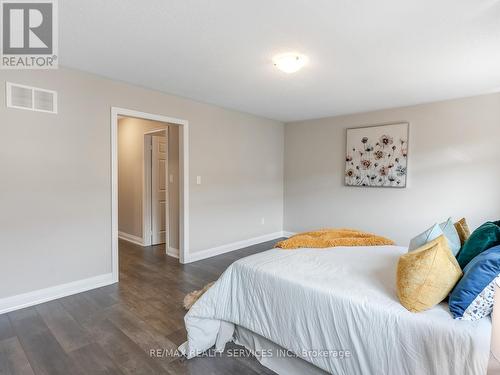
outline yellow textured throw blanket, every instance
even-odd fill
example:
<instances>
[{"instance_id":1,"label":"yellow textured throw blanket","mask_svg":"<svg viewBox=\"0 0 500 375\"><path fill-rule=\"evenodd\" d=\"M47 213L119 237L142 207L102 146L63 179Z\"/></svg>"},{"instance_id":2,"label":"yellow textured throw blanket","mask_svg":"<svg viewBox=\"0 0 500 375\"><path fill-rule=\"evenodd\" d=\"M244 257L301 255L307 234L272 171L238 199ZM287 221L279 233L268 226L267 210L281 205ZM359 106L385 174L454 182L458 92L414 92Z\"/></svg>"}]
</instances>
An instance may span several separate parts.
<instances>
[{"instance_id":1,"label":"yellow textured throw blanket","mask_svg":"<svg viewBox=\"0 0 500 375\"><path fill-rule=\"evenodd\" d=\"M387 238L369 233L351 229L323 229L321 230L301 233L293 236L276 244L275 247L285 249L308 248L326 248L340 246L369 246L390 245L394 245L393 241Z\"/></svg>"}]
</instances>

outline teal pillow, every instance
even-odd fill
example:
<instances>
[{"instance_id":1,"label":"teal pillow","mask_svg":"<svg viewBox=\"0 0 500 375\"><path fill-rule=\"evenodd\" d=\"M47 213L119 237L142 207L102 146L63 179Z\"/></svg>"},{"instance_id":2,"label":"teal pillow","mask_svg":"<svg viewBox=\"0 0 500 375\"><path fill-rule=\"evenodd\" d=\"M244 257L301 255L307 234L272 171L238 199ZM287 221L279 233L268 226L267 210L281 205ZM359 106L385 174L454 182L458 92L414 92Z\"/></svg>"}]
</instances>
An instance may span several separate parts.
<instances>
[{"instance_id":1,"label":"teal pillow","mask_svg":"<svg viewBox=\"0 0 500 375\"><path fill-rule=\"evenodd\" d=\"M408 249L409 252L418 248L435 239L444 234L439 225L435 223L435 225L428 229L422 233L411 239Z\"/></svg>"},{"instance_id":2,"label":"teal pillow","mask_svg":"<svg viewBox=\"0 0 500 375\"><path fill-rule=\"evenodd\" d=\"M484 251L495 246L500 245L500 221L493 222L486 222L474 231L469 238L464 244L461 250L458 254L457 259L462 269L475 257Z\"/></svg>"},{"instance_id":3,"label":"teal pillow","mask_svg":"<svg viewBox=\"0 0 500 375\"><path fill-rule=\"evenodd\" d=\"M452 253L456 256L459 251L460 251L461 247L461 243L460 238L456 229L453 221L451 217L446 221L439 225L441 229L448 241L449 246Z\"/></svg>"}]
</instances>

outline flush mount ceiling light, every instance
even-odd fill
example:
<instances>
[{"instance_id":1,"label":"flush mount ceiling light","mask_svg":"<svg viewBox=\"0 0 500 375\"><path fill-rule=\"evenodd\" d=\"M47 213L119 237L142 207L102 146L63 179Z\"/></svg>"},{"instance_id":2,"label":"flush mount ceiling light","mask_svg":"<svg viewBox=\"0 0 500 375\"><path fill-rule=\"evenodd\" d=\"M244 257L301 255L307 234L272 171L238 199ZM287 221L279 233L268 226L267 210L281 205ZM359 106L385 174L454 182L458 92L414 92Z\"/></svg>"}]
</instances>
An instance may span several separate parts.
<instances>
[{"instance_id":1,"label":"flush mount ceiling light","mask_svg":"<svg viewBox=\"0 0 500 375\"><path fill-rule=\"evenodd\" d=\"M296 72L302 68L307 64L308 60L307 56L302 54L294 53L283 53L285 54L280 54L273 57L273 64L280 70L288 74Z\"/></svg>"}]
</instances>

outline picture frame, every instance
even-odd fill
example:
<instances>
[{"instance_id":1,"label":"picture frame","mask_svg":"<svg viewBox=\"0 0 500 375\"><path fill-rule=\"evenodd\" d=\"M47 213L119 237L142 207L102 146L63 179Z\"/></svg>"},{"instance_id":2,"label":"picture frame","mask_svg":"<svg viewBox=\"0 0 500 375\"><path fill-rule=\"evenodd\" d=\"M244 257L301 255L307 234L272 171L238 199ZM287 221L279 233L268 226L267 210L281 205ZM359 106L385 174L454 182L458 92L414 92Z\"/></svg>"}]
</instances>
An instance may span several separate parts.
<instances>
[{"instance_id":1,"label":"picture frame","mask_svg":"<svg viewBox=\"0 0 500 375\"><path fill-rule=\"evenodd\" d=\"M344 180L346 186L371 187L403 188L407 186L408 173L409 125L408 121L351 128L346 129L346 147Z\"/></svg>"}]
</instances>

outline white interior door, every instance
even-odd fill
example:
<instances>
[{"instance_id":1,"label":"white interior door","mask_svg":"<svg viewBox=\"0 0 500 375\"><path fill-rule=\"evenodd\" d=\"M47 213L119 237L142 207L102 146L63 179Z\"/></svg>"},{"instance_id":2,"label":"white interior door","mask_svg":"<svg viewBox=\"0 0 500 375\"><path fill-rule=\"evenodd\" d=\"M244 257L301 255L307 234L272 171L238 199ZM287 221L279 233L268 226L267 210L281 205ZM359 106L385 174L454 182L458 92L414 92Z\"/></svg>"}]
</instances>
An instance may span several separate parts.
<instances>
[{"instance_id":1,"label":"white interior door","mask_svg":"<svg viewBox=\"0 0 500 375\"><path fill-rule=\"evenodd\" d=\"M151 207L152 225L152 245L168 243L168 194L167 176L168 156L168 146L167 137L163 136L152 136L152 158L151 189L152 203Z\"/></svg>"}]
</instances>

